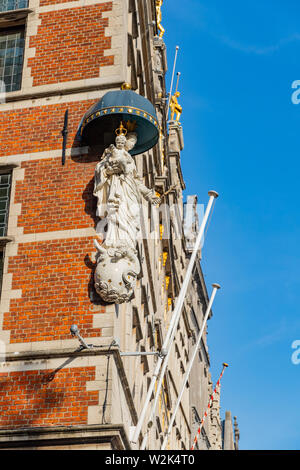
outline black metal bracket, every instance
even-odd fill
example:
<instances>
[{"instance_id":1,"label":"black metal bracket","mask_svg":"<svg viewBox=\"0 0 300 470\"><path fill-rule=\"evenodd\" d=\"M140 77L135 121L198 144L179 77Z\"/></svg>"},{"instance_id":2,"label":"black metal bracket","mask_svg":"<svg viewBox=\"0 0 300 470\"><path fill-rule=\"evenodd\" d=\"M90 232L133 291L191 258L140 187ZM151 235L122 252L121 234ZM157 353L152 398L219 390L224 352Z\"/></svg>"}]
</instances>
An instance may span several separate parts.
<instances>
[{"instance_id":1,"label":"black metal bracket","mask_svg":"<svg viewBox=\"0 0 300 470\"><path fill-rule=\"evenodd\" d=\"M62 156L62 163L63 167L65 164L66 156L67 134L68 136L68 109L66 109L64 117L64 126L62 132L61 132L63 137Z\"/></svg>"}]
</instances>

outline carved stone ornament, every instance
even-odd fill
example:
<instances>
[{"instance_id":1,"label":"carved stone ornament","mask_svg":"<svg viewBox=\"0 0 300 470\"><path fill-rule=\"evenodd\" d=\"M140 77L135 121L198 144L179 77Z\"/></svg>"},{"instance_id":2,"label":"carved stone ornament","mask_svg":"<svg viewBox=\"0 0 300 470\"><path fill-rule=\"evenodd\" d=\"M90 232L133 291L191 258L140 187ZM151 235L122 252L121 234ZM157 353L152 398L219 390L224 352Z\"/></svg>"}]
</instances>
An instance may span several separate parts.
<instances>
[{"instance_id":1,"label":"carved stone ornament","mask_svg":"<svg viewBox=\"0 0 300 470\"><path fill-rule=\"evenodd\" d=\"M137 134L133 132L128 133L121 122L120 128L116 132L115 144L110 145L104 152L101 159L95 169L94 195L97 199L97 215L100 219L96 231L102 242L95 240L95 246L97 250L96 259L96 267L94 277L95 289L104 301L119 304L130 301L133 294L137 277L140 272L140 264L137 254L137 242L138 234L141 229L140 211L142 199L143 198L155 205L160 204L160 199L154 195L154 191L147 188L138 177L135 163L129 152L135 145L137 141Z\"/></svg>"}]
</instances>

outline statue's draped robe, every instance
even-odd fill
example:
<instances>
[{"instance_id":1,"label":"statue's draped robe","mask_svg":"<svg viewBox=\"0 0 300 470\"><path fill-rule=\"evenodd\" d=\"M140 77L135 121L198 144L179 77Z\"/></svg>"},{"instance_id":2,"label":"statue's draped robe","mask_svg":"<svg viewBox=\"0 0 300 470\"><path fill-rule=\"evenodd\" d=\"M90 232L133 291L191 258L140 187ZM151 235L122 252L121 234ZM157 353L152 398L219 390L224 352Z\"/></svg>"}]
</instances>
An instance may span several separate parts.
<instances>
[{"instance_id":1,"label":"statue's draped robe","mask_svg":"<svg viewBox=\"0 0 300 470\"><path fill-rule=\"evenodd\" d=\"M112 248L126 250L131 249L135 252L138 234L140 227L140 213L141 195L147 199L151 197L153 192L144 186L138 177L136 167L133 158L124 150L126 158L126 165L125 172L118 174L108 175L106 171L107 165L111 156L111 149L107 149L104 154L102 159L97 165L95 171L94 196L98 198L97 207L97 216L106 220L107 224L105 238L103 245L107 248Z\"/></svg>"}]
</instances>

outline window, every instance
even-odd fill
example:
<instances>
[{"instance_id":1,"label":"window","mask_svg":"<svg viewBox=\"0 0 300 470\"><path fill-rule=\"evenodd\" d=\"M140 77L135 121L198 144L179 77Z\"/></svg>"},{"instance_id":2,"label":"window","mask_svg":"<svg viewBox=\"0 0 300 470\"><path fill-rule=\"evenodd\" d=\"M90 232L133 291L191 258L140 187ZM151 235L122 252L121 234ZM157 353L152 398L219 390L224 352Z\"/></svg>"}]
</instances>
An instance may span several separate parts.
<instances>
[{"instance_id":1,"label":"window","mask_svg":"<svg viewBox=\"0 0 300 470\"><path fill-rule=\"evenodd\" d=\"M196 316L195 312L192 306L190 311L191 317L191 319L196 332L197 337L198 335L200 331L200 330Z\"/></svg>"},{"instance_id":2,"label":"window","mask_svg":"<svg viewBox=\"0 0 300 470\"><path fill-rule=\"evenodd\" d=\"M138 310L136 307L133 307L132 310L132 327L136 336L136 342L139 342L142 338L143 340L143 334L140 321Z\"/></svg>"},{"instance_id":3,"label":"window","mask_svg":"<svg viewBox=\"0 0 300 470\"><path fill-rule=\"evenodd\" d=\"M0 296L2 292L3 275L4 267L5 250L5 246L0 246Z\"/></svg>"},{"instance_id":4,"label":"window","mask_svg":"<svg viewBox=\"0 0 300 470\"><path fill-rule=\"evenodd\" d=\"M7 232L7 226L9 206L10 193L11 181L11 173L0 173L0 237L6 236Z\"/></svg>"},{"instance_id":5,"label":"window","mask_svg":"<svg viewBox=\"0 0 300 470\"><path fill-rule=\"evenodd\" d=\"M5 83L6 92L15 91L21 89L22 70L23 66L24 48L24 26L11 28L0 30L0 80Z\"/></svg>"},{"instance_id":6,"label":"window","mask_svg":"<svg viewBox=\"0 0 300 470\"><path fill-rule=\"evenodd\" d=\"M7 233L7 227L9 207L10 192L11 180L11 173L6 172L4 173L0 173L0 237L5 237ZM7 241L3 241L1 238L0 249L0 295L1 293L2 287L3 269L4 261L5 245Z\"/></svg>"},{"instance_id":7,"label":"window","mask_svg":"<svg viewBox=\"0 0 300 470\"><path fill-rule=\"evenodd\" d=\"M150 371L149 366L148 360L146 355L142 355L141 358L141 364L143 364L143 373L145 376L145 374ZM141 352L146 352L146 348L143 346L141 346Z\"/></svg>"},{"instance_id":8,"label":"window","mask_svg":"<svg viewBox=\"0 0 300 470\"><path fill-rule=\"evenodd\" d=\"M10 11L11 10L24 9L28 7L28 0L0 0L0 12Z\"/></svg>"}]
</instances>

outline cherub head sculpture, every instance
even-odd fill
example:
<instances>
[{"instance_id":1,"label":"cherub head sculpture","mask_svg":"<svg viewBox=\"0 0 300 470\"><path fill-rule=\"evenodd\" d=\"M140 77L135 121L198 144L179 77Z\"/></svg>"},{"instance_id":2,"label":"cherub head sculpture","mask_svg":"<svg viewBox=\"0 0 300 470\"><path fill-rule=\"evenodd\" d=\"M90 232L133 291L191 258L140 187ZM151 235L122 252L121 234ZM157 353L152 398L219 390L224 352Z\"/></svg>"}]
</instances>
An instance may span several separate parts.
<instances>
[{"instance_id":1,"label":"cherub head sculpture","mask_svg":"<svg viewBox=\"0 0 300 470\"><path fill-rule=\"evenodd\" d=\"M126 139L126 145L125 147L128 152L134 148L137 142L137 134L135 132L131 132L127 134Z\"/></svg>"}]
</instances>

